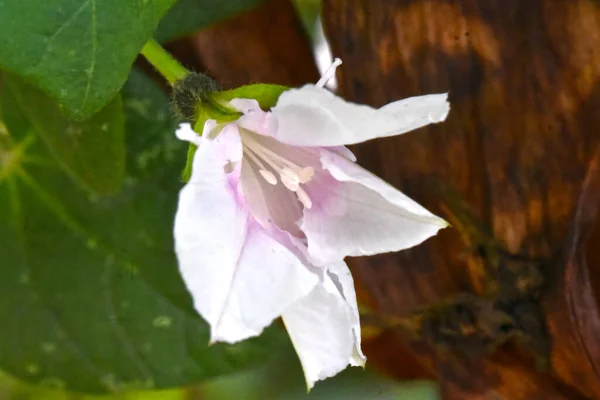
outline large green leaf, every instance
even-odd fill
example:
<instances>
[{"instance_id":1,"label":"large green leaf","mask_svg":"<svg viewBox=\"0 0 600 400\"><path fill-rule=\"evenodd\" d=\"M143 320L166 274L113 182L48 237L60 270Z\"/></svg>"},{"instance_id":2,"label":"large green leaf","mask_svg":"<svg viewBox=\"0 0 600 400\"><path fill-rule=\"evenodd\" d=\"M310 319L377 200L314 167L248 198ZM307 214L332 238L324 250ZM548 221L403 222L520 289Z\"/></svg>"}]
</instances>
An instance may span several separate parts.
<instances>
[{"instance_id":1,"label":"large green leaf","mask_svg":"<svg viewBox=\"0 0 600 400\"><path fill-rule=\"evenodd\" d=\"M161 22L157 30L156 35L159 41L164 42L202 29L212 24L256 7L266 0L222 0L218 1L212 0L178 0L177 2Z\"/></svg>"},{"instance_id":2,"label":"large green leaf","mask_svg":"<svg viewBox=\"0 0 600 400\"><path fill-rule=\"evenodd\" d=\"M163 388L184 385L238 370L264 361L279 341L279 329L273 328L259 338L233 346L219 344L208 347L208 327L195 313L178 273L172 249L172 222L180 184L177 177L185 156L185 147L173 138L174 123L170 117L167 98L135 73L125 89L123 103L127 112L128 169L124 187L118 196L110 198L91 197L70 180L52 158L43 143L16 109L9 92L4 91L1 103L5 128L0 129L0 231L0 319L4 322L0 335L0 368L26 381L78 391L93 392L119 391L136 388Z\"/></svg>"},{"instance_id":3,"label":"large green leaf","mask_svg":"<svg viewBox=\"0 0 600 400\"><path fill-rule=\"evenodd\" d=\"M53 100L33 87L26 84L15 75L4 75L4 81L23 113L31 122L35 130L52 152L57 160L71 176L85 187L96 193L114 193L121 187L125 171L124 115L120 95L100 111L84 122L71 121L63 116Z\"/></svg>"},{"instance_id":4,"label":"large green leaf","mask_svg":"<svg viewBox=\"0 0 600 400\"><path fill-rule=\"evenodd\" d=\"M126 80L133 62L143 45L152 35L161 18L176 0L2 0L0 4L0 66L20 75L58 100L70 117L77 119L85 119L101 109L113 98Z\"/></svg>"}]
</instances>

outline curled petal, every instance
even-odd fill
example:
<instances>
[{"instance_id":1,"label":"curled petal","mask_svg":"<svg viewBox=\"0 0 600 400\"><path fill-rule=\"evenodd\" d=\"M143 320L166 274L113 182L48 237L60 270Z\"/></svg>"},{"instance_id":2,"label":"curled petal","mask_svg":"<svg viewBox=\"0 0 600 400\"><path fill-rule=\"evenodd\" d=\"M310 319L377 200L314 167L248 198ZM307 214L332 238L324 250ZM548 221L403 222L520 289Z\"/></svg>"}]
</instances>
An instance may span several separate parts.
<instances>
[{"instance_id":1,"label":"curled petal","mask_svg":"<svg viewBox=\"0 0 600 400\"><path fill-rule=\"evenodd\" d=\"M288 90L282 94L272 112L277 122L275 138L285 143L300 146L335 146L353 144L376 138L398 135L429 124L444 121L449 111L449 105L446 94L438 94L413 97L391 103L378 109L345 101L327 90L313 85L306 85L302 88Z\"/></svg>"},{"instance_id":2,"label":"curled petal","mask_svg":"<svg viewBox=\"0 0 600 400\"><path fill-rule=\"evenodd\" d=\"M202 140L200 136L194 131L189 123L181 123L177 129L175 133L176 137L180 140L189 142L194 144L197 146L201 145Z\"/></svg>"},{"instance_id":3,"label":"curled petal","mask_svg":"<svg viewBox=\"0 0 600 400\"><path fill-rule=\"evenodd\" d=\"M330 175L330 182L316 182L309 184L309 191L312 198L318 200L311 209L306 209L300 226L307 238L308 252L313 260L324 265L351 256L369 255L405 249L416 245L436 234L438 230L448 225L444 220L434 215L402 193L381 179L336 153L323 150L321 158L322 166Z\"/></svg>"},{"instance_id":4,"label":"curled petal","mask_svg":"<svg viewBox=\"0 0 600 400\"><path fill-rule=\"evenodd\" d=\"M310 391L316 382L335 375L347 367L353 358L355 350L354 317L351 309L330 277L326 273L322 284L316 286L309 295L293 304L284 311L282 317L289 335L300 360L305 376L307 387Z\"/></svg>"},{"instance_id":5,"label":"curled petal","mask_svg":"<svg viewBox=\"0 0 600 400\"><path fill-rule=\"evenodd\" d=\"M354 350L351 358L349 361L352 366L362 366L364 367L366 360L361 348L361 331L359 313L355 290L352 275L345 262L341 261L327 266L328 274L338 289L340 293L345 300L351 313L353 326L352 328L354 336Z\"/></svg>"}]
</instances>

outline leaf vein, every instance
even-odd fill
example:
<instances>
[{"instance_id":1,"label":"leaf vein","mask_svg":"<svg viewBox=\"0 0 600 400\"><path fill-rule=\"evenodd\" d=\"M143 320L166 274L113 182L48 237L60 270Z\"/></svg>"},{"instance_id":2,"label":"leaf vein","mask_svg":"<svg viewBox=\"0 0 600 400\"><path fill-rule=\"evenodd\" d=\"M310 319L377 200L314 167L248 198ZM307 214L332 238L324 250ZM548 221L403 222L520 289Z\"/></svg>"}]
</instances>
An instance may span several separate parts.
<instances>
[{"instance_id":1,"label":"leaf vein","mask_svg":"<svg viewBox=\"0 0 600 400\"><path fill-rule=\"evenodd\" d=\"M96 0L87 0L91 2L91 23L92 45L92 53L91 62L89 68L85 72L87 76L87 80L86 87L83 100L80 109L83 110L87 103L95 70L96 62L96 56L98 48L97 39L97 31L96 8Z\"/></svg>"}]
</instances>

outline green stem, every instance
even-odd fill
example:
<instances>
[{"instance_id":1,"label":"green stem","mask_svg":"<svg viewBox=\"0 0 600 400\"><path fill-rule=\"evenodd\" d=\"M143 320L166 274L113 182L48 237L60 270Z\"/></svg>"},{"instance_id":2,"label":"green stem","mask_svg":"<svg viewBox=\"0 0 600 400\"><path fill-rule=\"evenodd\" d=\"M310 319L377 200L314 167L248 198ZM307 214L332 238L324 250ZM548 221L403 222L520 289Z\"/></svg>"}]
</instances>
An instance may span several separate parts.
<instances>
[{"instance_id":1,"label":"green stem","mask_svg":"<svg viewBox=\"0 0 600 400\"><path fill-rule=\"evenodd\" d=\"M141 51L141 53L158 71L172 86L177 81L181 79L187 75L190 72L184 67L156 41L154 39L150 39L144 46Z\"/></svg>"}]
</instances>

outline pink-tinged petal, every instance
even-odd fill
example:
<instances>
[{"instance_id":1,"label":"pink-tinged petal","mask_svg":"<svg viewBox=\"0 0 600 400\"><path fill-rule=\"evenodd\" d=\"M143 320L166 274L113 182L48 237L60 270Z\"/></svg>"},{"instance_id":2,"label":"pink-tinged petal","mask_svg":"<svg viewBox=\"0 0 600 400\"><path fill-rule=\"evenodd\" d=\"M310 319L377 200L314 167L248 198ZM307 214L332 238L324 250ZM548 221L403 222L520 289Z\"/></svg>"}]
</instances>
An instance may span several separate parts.
<instances>
[{"instance_id":1,"label":"pink-tinged petal","mask_svg":"<svg viewBox=\"0 0 600 400\"><path fill-rule=\"evenodd\" d=\"M271 227L285 231L296 236L300 236L301 232L296 222L302 217L302 209L300 204L296 197L295 193L289 190L280 182L275 185L269 184L260 174L257 168L253 167L250 161L245 159L242 164L242 170L241 174L242 188L249 210L258 223L268 231L272 231Z\"/></svg>"},{"instance_id":2,"label":"pink-tinged petal","mask_svg":"<svg viewBox=\"0 0 600 400\"><path fill-rule=\"evenodd\" d=\"M416 245L436 234L438 230L447 226L447 222L436 216L384 181L357 165L333 152L323 150L321 159L323 168L330 174L329 179L316 180L308 184L308 191L313 201L313 207L305 210L300 228L306 234L310 258L321 264L331 263L349 256L369 255L405 249Z\"/></svg>"},{"instance_id":3,"label":"pink-tinged petal","mask_svg":"<svg viewBox=\"0 0 600 400\"><path fill-rule=\"evenodd\" d=\"M299 357L304 373L308 390L312 388L316 382L335 375L347 367L355 352L354 319L350 308L329 275L325 274L322 284L316 286L309 295L290 306L283 313L282 318L295 349Z\"/></svg>"},{"instance_id":4,"label":"pink-tinged petal","mask_svg":"<svg viewBox=\"0 0 600 400\"><path fill-rule=\"evenodd\" d=\"M277 122L277 129L274 137L282 142L299 146L333 146L353 144L376 138L398 135L429 124L444 121L449 111L449 105L446 94L438 94L413 97L391 103L379 109L346 101L325 89L310 84L298 89L291 89L281 94L277 104L271 111Z\"/></svg>"},{"instance_id":5,"label":"pink-tinged petal","mask_svg":"<svg viewBox=\"0 0 600 400\"><path fill-rule=\"evenodd\" d=\"M244 114L253 111L257 111L261 110L259 103L256 99L251 99L237 98L230 101L229 104L233 107L238 111Z\"/></svg>"},{"instance_id":6,"label":"pink-tinged petal","mask_svg":"<svg viewBox=\"0 0 600 400\"><path fill-rule=\"evenodd\" d=\"M354 340L354 350L351 358L348 363L353 366L365 366L366 358L361 349L361 331L359 313L353 278L351 273L345 262L341 261L327 265L328 274L338 289L340 293L345 300L351 312L352 317Z\"/></svg>"},{"instance_id":7,"label":"pink-tinged petal","mask_svg":"<svg viewBox=\"0 0 600 400\"><path fill-rule=\"evenodd\" d=\"M272 116L271 112L266 112L261 109L257 100L253 99L234 99L229 102L234 108L243 113L243 115L235 122L239 127L258 134L268 136L272 136L277 130L277 121Z\"/></svg>"},{"instance_id":8,"label":"pink-tinged petal","mask_svg":"<svg viewBox=\"0 0 600 400\"><path fill-rule=\"evenodd\" d=\"M277 241L261 227L254 223L250 226L246 240L239 258L231 287L227 290L228 296L227 303L218 320L211 322L212 329L211 340L233 343L257 335L276 318L280 316L283 310L299 299L305 297L319 282L319 276L308 267L285 246Z\"/></svg>"},{"instance_id":9,"label":"pink-tinged petal","mask_svg":"<svg viewBox=\"0 0 600 400\"><path fill-rule=\"evenodd\" d=\"M339 154L344 157L353 162L354 162L358 161L354 153L345 146L334 146L332 147L327 147L326 149L334 152Z\"/></svg>"},{"instance_id":10,"label":"pink-tinged petal","mask_svg":"<svg viewBox=\"0 0 600 400\"><path fill-rule=\"evenodd\" d=\"M180 140L189 142L194 144L199 147L202 141L201 136L194 131L189 123L181 123L177 129L175 133L176 137Z\"/></svg>"},{"instance_id":11,"label":"pink-tinged petal","mask_svg":"<svg viewBox=\"0 0 600 400\"><path fill-rule=\"evenodd\" d=\"M199 146L194 157L191 179L183 188L180 193L174 228L175 249L181 274L189 292L192 296L196 310L209 322L214 322L219 318L225 305L239 256L246 238L248 216L246 210L241 207L237 193L236 184L239 179L239 167L227 173L226 166L241 158L242 150L239 136L235 125L228 125L213 141L206 136L200 138Z\"/></svg>"},{"instance_id":12,"label":"pink-tinged petal","mask_svg":"<svg viewBox=\"0 0 600 400\"><path fill-rule=\"evenodd\" d=\"M262 226L269 230L269 225L273 224L279 229L296 236L303 236L297 224L302 216L302 206L297 197L296 193L285 187L281 181L281 176L267 165L266 161L262 160L263 167L271 172L276 180L276 184L269 183L261 174L261 168L252 158L251 154L244 157L241 174L242 189L251 213ZM243 130L242 140L250 141L300 166L305 167L309 166L320 167L320 160L318 151L314 149L304 149L291 146L278 142L272 138L259 135Z\"/></svg>"}]
</instances>

